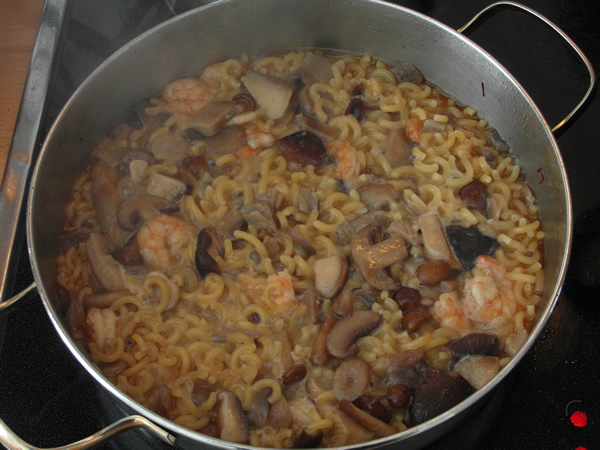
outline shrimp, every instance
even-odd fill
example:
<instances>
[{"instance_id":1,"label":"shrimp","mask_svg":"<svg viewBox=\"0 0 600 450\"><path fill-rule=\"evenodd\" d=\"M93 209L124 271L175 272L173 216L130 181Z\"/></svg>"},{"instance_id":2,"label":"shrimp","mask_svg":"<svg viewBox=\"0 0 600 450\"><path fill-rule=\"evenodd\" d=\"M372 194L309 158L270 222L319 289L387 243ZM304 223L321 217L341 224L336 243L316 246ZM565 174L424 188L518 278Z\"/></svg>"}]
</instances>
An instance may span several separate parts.
<instances>
[{"instance_id":1,"label":"shrimp","mask_svg":"<svg viewBox=\"0 0 600 450\"><path fill-rule=\"evenodd\" d=\"M214 94L206 83L194 78L183 78L175 81L166 86L162 94L161 99L167 103L167 109L172 113L184 113L194 116L210 101L214 98Z\"/></svg>"},{"instance_id":2,"label":"shrimp","mask_svg":"<svg viewBox=\"0 0 600 450\"><path fill-rule=\"evenodd\" d=\"M153 218L142 225L137 235L137 241L142 257L146 263L155 268L164 269L168 269L185 262L187 253L186 249L194 243L194 238L195 234L192 228L184 223L176 216L161 215Z\"/></svg>"},{"instance_id":3,"label":"shrimp","mask_svg":"<svg viewBox=\"0 0 600 450\"><path fill-rule=\"evenodd\" d=\"M335 175L337 178L345 181L354 179L360 175L360 170L361 170L358 152L348 141L340 141L339 140L330 142L327 146L329 152L333 153L336 163L336 168Z\"/></svg>"},{"instance_id":4,"label":"shrimp","mask_svg":"<svg viewBox=\"0 0 600 450\"><path fill-rule=\"evenodd\" d=\"M289 312L290 308L296 305L296 300L291 277L286 268L286 270L267 276L267 284L264 295L264 299L266 303L274 313L280 313Z\"/></svg>"},{"instance_id":5,"label":"shrimp","mask_svg":"<svg viewBox=\"0 0 600 450\"><path fill-rule=\"evenodd\" d=\"M413 116L408 121L406 128L406 132L408 137L415 143L419 144L423 133L423 124L421 120L417 117Z\"/></svg>"},{"instance_id":6,"label":"shrimp","mask_svg":"<svg viewBox=\"0 0 600 450\"><path fill-rule=\"evenodd\" d=\"M465 281L463 302L465 315L474 322L493 329L498 329L514 321L518 305L512 281L505 279L506 269L499 261L489 256L481 255L476 262L476 267L482 272Z\"/></svg>"},{"instance_id":7,"label":"shrimp","mask_svg":"<svg viewBox=\"0 0 600 450\"><path fill-rule=\"evenodd\" d=\"M264 132L256 130L247 133L247 138L248 146L254 149L262 149L271 147L276 138L272 133L268 132Z\"/></svg>"},{"instance_id":8,"label":"shrimp","mask_svg":"<svg viewBox=\"0 0 600 450\"><path fill-rule=\"evenodd\" d=\"M442 293L438 299L434 304L432 310L432 315L437 322L443 327L454 329L462 335L469 334L473 328L469 320L466 316L463 310L463 304L459 299L457 292Z\"/></svg>"},{"instance_id":9,"label":"shrimp","mask_svg":"<svg viewBox=\"0 0 600 450\"><path fill-rule=\"evenodd\" d=\"M224 62L219 62L206 67L203 71L200 77L200 81L204 83L212 89L219 90L227 87L227 83L223 73Z\"/></svg>"},{"instance_id":10,"label":"shrimp","mask_svg":"<svg viewBox=\"0 0 600 450\"><path fill-rule=\"evenodd\" d=\"M104 352L109 352L114 350L114 344L118 336L117 316L113 310L109 309L90 308L87 312L86 321L90 331L93 342L97 345L100 350Z\"/></svg>"}]
</instances>

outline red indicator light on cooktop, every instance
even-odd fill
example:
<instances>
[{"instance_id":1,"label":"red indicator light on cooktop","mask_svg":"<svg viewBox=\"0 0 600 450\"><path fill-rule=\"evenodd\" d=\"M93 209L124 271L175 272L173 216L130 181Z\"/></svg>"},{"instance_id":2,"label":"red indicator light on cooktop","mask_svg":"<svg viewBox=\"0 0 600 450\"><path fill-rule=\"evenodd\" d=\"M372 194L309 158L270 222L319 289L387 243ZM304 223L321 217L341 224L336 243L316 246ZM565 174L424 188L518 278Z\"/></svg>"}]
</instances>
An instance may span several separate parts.
<instances>
[{"instance_id":1,"label":"red indicator light on cooktop","mask_svg":"<svg viewBox=\"0 0 600 450\"><path fill-rule=\"evenodd\" d=\"M585 412L579 411L575 411L575 412L571 414L570 419L573 425L577 427L585 427L587 424L587 416Z\"/></svg>"}]
</instances>

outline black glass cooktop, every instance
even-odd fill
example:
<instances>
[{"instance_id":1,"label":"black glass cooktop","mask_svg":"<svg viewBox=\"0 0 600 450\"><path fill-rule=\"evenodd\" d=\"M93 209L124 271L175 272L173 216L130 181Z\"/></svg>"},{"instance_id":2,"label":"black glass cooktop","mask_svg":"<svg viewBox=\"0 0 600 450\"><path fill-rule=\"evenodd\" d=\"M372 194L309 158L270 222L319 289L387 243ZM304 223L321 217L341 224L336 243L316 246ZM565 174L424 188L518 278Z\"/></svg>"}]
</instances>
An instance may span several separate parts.
<instances>
[{"instance_id":1,"label":"black glass cooktop","mask_svg":"<svg viewBox=\"0 0 600 450\"><path fill-rule=\"evenodd\" d=\"M528 448L561 449L596 448L600 431L600 354L600 183L598 127L600 116L600 100L597 95L576 121L557 138L567 169L573 196L574 222L573 252L567 279L555 310L543 334L529 353L476 414L429 448L436 449L515 449ZM73 442L97 431L124 415L119 406L73 358L54 330L39 298L34 298L0 320L0 417L23 439L39 447L53 447ZM142 32L174 15L203 4L199 1L159 0L80 0L71 2L61 49L49 95L49 114L44 126L45 132L70 95L92 70L121 46ZM493 55L512 72L534 99L551 125L558 123L582 96L587 86L585 69L560 40L538 23L517 13L500 13L468 36ZM580 46L596 67L600 68L600 22L595 0L523 0L522 2L554 21ZM395 2L430 16L456 29L491 2L480 0L408 0ZM163 444L139 430L130 430L104 444L101 448L163 448ZM32 279L27 256L23 251L16 289L26 287Z\"/></svg>"}]
</instances>

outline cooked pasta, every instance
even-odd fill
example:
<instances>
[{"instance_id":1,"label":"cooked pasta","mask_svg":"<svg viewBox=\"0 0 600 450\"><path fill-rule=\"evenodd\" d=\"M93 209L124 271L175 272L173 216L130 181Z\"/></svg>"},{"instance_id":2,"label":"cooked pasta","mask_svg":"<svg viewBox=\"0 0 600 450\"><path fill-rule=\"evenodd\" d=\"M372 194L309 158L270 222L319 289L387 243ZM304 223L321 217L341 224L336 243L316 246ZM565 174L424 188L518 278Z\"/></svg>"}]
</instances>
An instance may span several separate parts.
<instances>
[{"instance_id":1,"label":"cooked pasta","mask_svg":"<svg viewBox=\"0 0 600 450\"><path fill-rule=\"evenodd\" d=\"M76 337L111 382L134 400L181 426L226 440L263 447L341 446L400 432L429 419L454 404L436 412L423 398L431 377L449 377L464 397L490 380L527 339L543 286L543 231L535 203L517 160L506 151L506 145L472 107L464 107L424 80L418 70L406 62L396 65L368 56L336 56L304 51L264 57L244 57L210 65L195 78L176 80L139 108L139 122L117 125L94 151L89 168L76 179L65 213L65 228L57 261L59 282L70 294L69 319Z\"/></svg>"}]
</instances>

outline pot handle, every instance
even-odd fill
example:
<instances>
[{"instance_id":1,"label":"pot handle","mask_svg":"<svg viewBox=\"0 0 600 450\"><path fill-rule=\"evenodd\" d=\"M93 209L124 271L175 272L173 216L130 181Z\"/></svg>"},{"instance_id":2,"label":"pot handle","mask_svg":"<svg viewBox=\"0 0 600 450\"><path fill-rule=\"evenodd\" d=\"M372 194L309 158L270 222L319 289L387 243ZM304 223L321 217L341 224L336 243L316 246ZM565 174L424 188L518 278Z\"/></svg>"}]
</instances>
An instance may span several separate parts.
<instances>
[{"instance_id":1,"label":"pot handle","mask_svg":"<svg viewBox=\"0 0 600 450\"><path fill-rule=\"evenodd\" d=\"M174 445L176 438L171 434L165 431L144 417L137 415L132 415L119 420L111 425L88 437L74 443L54 448L54 450L76 450L88 448L97 445L104 440L112 437L117 434L130 428L140 426L170 445ZM31 445L21 440L0 418L0 442L10 450L21 450L25 449L36 450L42 450L39 448Z\"/></svg>"},{"instance_id":2,"label":"pot handle","mask_svg":"<svg viewBox=\"0 0 600 450\"><path fill-rule=\"evenodd\" d=\"M586 66L589 76L589 87L581 100L565 118L551 129L555 132L566 125L584 105L590 97L596 84L596 74L590 61L572 39L571 39L556 25L548 19L534 10L518 3L507 1L500 1L492 4L482 10L477 14L467 23L456 31L464 33L480 24L493 14L500 11L506 10L517 11L534 18L548 26L561 36L570 46L581 59Z\"/></svg>"}]
</instances>

